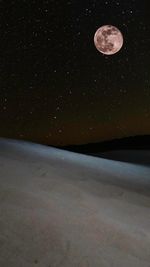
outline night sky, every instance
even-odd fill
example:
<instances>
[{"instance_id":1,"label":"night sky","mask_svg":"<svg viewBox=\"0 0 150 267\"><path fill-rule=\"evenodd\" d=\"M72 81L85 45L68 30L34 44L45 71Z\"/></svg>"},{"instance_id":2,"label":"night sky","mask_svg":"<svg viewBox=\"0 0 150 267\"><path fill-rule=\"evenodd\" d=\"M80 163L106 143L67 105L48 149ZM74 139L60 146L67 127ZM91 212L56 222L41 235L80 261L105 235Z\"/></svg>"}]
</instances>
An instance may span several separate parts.
<instances>
[{"instance_id":1,"label":"night sky","mask_svg":"<svg viewBox=\"0 0 150 267\"><path fill-rule=\"evenodd\" d=\"M133 0L121 1L109 0L105 1L97 0L72 0L68 1L46 0L40 1L24 0L12 1L0 0L0 7L0 118L1 122L0 135L5 137L29 140L50 145L61 145L89 143L135 135L150 134L150 6L149 1ZM97 51L93 41L94 35L99 26L110 24L119 28L124 38L124 45L116 55L106 56Z\"/></svg>"}]
</instances>

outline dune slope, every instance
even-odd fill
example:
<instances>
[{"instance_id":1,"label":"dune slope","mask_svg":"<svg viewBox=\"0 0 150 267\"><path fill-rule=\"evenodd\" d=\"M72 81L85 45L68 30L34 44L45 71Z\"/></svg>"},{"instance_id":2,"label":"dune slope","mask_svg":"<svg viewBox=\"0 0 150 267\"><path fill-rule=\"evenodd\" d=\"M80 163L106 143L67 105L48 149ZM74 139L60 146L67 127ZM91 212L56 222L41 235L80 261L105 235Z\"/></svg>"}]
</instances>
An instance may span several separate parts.
<instances>
[{"instance_id":1,"label":"dune slope","mask_svg":"<svg viewBox=\"0 0 150 267\"><path fill-rule=\"evenodd\" d=\"M131 163L88 156L31 143L12 140L0 139L0 266L7 267L31 267L35 266L44 267L106 267L110 266L119 267L133 266L140 267L150 267L150 167Z\"/></svg>"}]
</instances>

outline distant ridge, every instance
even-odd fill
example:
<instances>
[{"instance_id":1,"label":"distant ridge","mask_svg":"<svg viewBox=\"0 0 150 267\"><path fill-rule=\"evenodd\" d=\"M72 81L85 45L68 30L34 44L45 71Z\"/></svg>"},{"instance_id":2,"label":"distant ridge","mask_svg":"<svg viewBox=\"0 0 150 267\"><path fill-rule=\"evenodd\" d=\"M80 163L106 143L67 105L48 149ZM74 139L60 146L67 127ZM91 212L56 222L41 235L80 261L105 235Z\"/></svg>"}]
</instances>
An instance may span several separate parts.
<instances>
[{"instance_id":1,"label":"distant ridge","mask_svg":"<svg viewBox=\"0 0 150 267\"><path fill-rule=\"evenodd\" d=\"M127 150L125 149L132 150L149 150L150 148L150 135L144 135L140 136L135 136L118 139L110 140L112 141L107 141L96 143L92 143L80 145L72 145L60 147L66 150L83 153L87 154L91 154L100 152L104 152L114 150L118 150L122 149Z\"/></svg>"}]
</instances>

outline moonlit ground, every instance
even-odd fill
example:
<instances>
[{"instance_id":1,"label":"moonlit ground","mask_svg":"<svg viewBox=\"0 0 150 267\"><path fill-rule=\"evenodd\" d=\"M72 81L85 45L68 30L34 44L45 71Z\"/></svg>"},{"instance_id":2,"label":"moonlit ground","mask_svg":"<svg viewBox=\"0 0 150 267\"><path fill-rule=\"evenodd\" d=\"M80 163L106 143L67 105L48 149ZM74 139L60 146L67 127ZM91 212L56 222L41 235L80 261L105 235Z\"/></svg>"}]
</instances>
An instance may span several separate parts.
<instances>
[{"instance_id":1,"label":"moonlit ground","mask_svg":"<svg viewBox=\"0 0 150 267\"><path fill-rule=\"evenodd\" d=\"M140 267L150 267L150 167L146 166L82 155L36 144L0 139L0 146L0 262L0 266L5 267L31 267L35 266L44 267L56 267L60 266L67 267L106 267L110 266L119 267L133 266ZM150 155L145 153L146 157Z\"/></svg>"}]
</instances>

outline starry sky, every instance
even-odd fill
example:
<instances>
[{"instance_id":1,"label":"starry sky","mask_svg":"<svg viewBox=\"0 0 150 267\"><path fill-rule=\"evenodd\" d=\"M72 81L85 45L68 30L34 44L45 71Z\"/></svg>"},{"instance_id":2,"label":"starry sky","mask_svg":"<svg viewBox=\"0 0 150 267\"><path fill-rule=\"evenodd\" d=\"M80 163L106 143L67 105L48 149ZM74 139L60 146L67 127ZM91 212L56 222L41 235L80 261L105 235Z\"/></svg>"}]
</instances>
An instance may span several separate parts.
<instances>
[{"instance_id":1,"label":"starry sky","mask_svg":"<svg viewBox=\"0 0 150 267\"><path fill-rule=\"evenodd\" d=\"M35 0L12 0L8 1L0 0L0 108L0 117L1 123L0 136L5 137L29 140L50 145L58 145L81 144L96 142L137 135L150 134L150 5L149 1L133 0L119 1L111 0L104 1L100 0L72 0L68 1L48 0L39 1ZM122 48L117 54L110 56L103 55L95 48L93 40L96 31L100 26L109 24L119 28L124 38L124 44Z\"/></svg>"}]
</instances>

